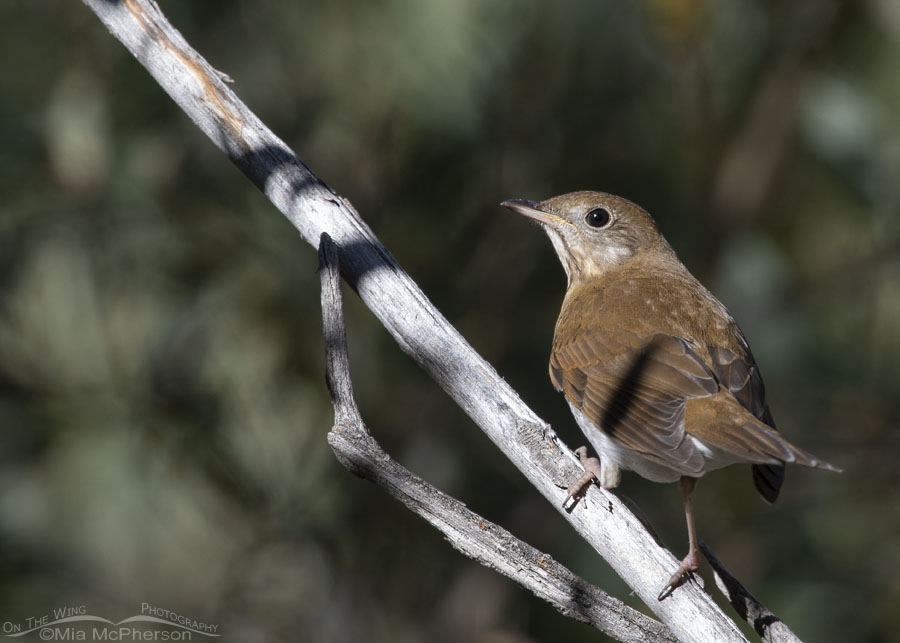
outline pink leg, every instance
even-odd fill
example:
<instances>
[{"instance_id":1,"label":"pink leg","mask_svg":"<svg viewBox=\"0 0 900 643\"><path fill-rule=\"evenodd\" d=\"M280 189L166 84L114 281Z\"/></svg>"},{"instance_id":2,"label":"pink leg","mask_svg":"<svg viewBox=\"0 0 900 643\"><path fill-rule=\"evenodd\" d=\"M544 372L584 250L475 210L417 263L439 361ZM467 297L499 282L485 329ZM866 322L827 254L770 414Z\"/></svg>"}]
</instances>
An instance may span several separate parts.
<instances>
[{"instance_id":1,"label":"pink leg","mask_svg":"<svg viewBox=\"0 0 900 643\"><path fill-rule=\"evenodd\" d=\"M599 481L603 479L601 475L602 468L600 460L594 457L588 457L586 446L582 446L574 450L585 470L584 474L567 488L565 499L561 506L565 507L571 499L581 493L583 489L593 481Z\"/></svg>"},{"instance_id":2,"label":"pink leg","mask_svg":"<svg viewBox=\"0 0 900 643\"><path fill-rule=\"evenodd\" d=\"M700 556L691 501L691 495L696 485L697 478L683 476L680 481L688 530L689 544L689 551L681 563L678 569L672 576L658 596L658 600L662 601L689 578L692 573L700 569Z\"/></svg>"}]
</instances>

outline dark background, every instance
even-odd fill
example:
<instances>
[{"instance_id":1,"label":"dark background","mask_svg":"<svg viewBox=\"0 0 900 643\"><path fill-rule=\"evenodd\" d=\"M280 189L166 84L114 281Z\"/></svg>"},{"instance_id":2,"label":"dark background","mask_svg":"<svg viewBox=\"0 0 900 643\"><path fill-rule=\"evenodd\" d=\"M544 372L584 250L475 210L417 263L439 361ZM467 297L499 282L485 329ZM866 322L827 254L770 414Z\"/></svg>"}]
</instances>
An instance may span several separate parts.
<instances>
[{"instance_id":1,"label":"dark background","mask_svg":"<svg viewBox=\"0 0 900 643\"><path fill-rule=\"evenodd\" d=\"M161 2L170 19L212 64L232 77L236 93L330 185L349 199L438 308L572 447L585 442L546 375L552 330L565 285L563 272L543 232L497 206L505 198L541 199L580 188L618 193L648 208L687 266L724 301L741 324L762 367L777 425L791 440L846 470L842 475L791 468L779 503L769 508L756 496L747 466L707 475L695 493L699 534L759 598L807 641L900 641L899 384L900 380L900 8L892 0L791 2L740 0L673 2L470 0L266 1ZM14 0L0 6L0 192L0 621L18 621L68 603L113 620L133 615L145 601L218 625L226 641L603 641L597 632L566 619L510 582L467 560L375 486L354 478L337 463L324 440L333 418L326 390L315 253L268 202L189 121L86 7L76 2ZM457 408L401 351L348 289L348 327L355 386L364 418L383 445L407 467L633 605L627 589ZM655 485L627 474L620 490L680 558L687 546L677 485Z\"/></svg>"}]
</instances>

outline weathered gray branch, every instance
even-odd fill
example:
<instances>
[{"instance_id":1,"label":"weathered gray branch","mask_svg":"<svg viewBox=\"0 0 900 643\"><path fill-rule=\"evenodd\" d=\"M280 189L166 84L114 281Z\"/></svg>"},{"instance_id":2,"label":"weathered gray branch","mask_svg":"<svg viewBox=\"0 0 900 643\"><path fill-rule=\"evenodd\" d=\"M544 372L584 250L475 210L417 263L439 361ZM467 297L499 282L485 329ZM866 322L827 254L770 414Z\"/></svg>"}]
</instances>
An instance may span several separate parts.
<instances>
[{"instance_id":1,"label":"weathered gray branch","mask_svg":"<svg viewBox=\"0 0 900 643\"><path fill-rule=\"evenodd\" d=\"M705 543L700 543L701 550L714 571L716 584L729 601L739 616L748 622L760 636L763 643L801 643L800 639L776 616L753 596L743 586L724 566L715 556Z\"/></svg>"},{"instance_id":2,"label":"weathered gray branch","mask_svg":"<svg viewBox=\"0 0 900 643\"><path fill-rule=\"evenodd\" d=\"M745 641L743 635L707 594L691 583L683 586L664 602L655 600L660 586L678 565L677 560L656 541L616 496L591 486L584 500L568 513L560 508L566 486L582 472L573 454L561 444L548 425L529 409L492 367L479 356L437 310L381 244L350 204L322 183L275 134L270 131L223 82L223 76L194 51L151 0L83 0L206 135L264 192L310 244L317 247L321 233L326 232L340 245L341 273L407 354L424 368L568 521L600 553L637 594L682 641Z\"/></svg>"},{"instance_id":3,"label":"weathered gray branch","mask_svg":"<svg viewBox=\"0 0 900 643\"><path fill-rule=\"evenodd\" d=\"M566 615L593 626L620 641L635 642L673 642L678 639L664 625L629 607L573 573L550 556L537 550L516 538L509 532L468 509L463 503L441 492L394 461L371 436L360 415L353 395L342 309L337 245L324 233L319 250L324 335L326 339L326 377L335 409L335 424L327 438L338 459L348 470L381 486L391 495L443 533L452 546L467 556L519 583Z\"/></svg>"}]
</instances>

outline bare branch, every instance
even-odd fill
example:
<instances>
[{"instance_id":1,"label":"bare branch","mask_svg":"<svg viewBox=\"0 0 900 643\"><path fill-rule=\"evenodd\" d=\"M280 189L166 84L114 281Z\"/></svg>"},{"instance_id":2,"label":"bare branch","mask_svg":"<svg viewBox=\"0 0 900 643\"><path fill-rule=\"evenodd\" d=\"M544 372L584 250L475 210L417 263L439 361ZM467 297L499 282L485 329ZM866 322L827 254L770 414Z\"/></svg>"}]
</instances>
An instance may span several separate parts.
<instances>
[{"instance_id":1,"label":"bare branch","mask_svg":"<svg viewBox=\"0 0 900 643\"><path fill-rule=\"evenodd\" d=\"M353 396L341 300L337 247L327 234L323 233L319 249L324 334L326 338L326 375L335 409L335 425L327 438L338 459L348 470L381 486L392 496L444 534L452 546L467 556L521 584L565 615L593 626L620 641L635 642L673 642L677 640L669 629L660 623L629 607L573 573L551 557L516 538L504 529L466 508L463 503L441 492L394 461L371 436L361 418Z\"/></svg>"},{"instance_id":2,"label":"bare branch","mask_svg":"<svg viewBox=\"0 0 900 643\"><path fill-rule=\"evenodd\" d=\"M749 623L760 636L764 643L801 643L800 639L776 616L753 596L743 586L722 564L705 544L701 542L700 547L704 555L714 570L716 584L734 608L738 615Z\"/></svg>"},{"instance_id":3,"label":"bare branch","mask_svg":"<svg viewBox=\"0 0 900 643\"><path fill-rule=\"evenodd\" d=\"M694 585L685 585L662 603L655 599L661 585L677 567L678 561L656 541L617 497L592 486L578 506L567 512L560 508L566 486L582 473L575 457L556 437L548 425L529 409L493 368L478 355L436 309L380 243L350 204L325 185L253 114L223 82L223 76L194 51L151 0L83 0L207 136L265 193L311 245L317 247L321 233L326 232L340 245L341 273L407 354L424 368L568 521L600 553L637 594L682 641L745 641L743 635L707 594Z\"/></svg>"},{"instance_id":4,"label":"bare branch","mask_svg":"<svg viewBox=\"0 0 900 643\"><path fill-rule=\"evenodd\" d=\"M326 381L335 410L335 426L342 427L359 428L368 433L355 402L349 368L349 356L343 319L342 300L339 280L337 247L327 233L322 233L319 248L319 270L321 274L321 300L326 357Z\"/></svg>"}]
</instances>

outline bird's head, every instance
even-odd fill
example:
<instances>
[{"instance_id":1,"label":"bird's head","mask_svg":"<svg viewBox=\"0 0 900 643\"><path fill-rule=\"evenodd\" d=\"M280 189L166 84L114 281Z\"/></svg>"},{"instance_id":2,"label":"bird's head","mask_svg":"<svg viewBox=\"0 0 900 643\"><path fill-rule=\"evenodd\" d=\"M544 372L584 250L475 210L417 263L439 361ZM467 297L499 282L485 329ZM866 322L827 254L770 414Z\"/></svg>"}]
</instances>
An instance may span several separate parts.
<instances>
[{"instance_id":1,"label":"bird's head","mask_svg":"<svg viewBox=\"0 0 900 643\"><path fill-rule=\"evenodd\" d=\"M674 254L658 230L651 216L637 205L621 197L599 192L579 191L555 197L539 202L515 199L504 201L501 205L517 213L538 221L549 236L566 272L570 287L601 277L609 271L637 257L657 257L662 260L674 259Z\"/></svg>"}]
</instances>

